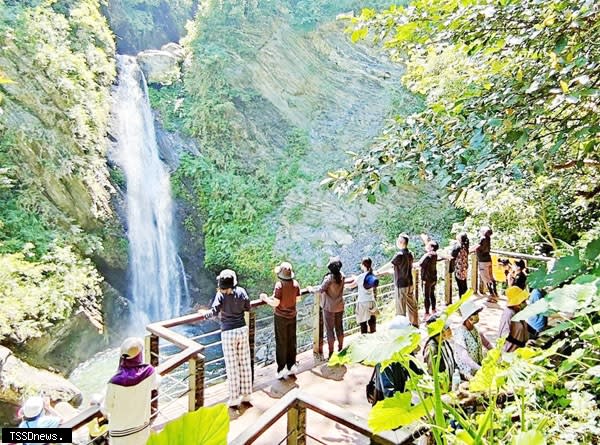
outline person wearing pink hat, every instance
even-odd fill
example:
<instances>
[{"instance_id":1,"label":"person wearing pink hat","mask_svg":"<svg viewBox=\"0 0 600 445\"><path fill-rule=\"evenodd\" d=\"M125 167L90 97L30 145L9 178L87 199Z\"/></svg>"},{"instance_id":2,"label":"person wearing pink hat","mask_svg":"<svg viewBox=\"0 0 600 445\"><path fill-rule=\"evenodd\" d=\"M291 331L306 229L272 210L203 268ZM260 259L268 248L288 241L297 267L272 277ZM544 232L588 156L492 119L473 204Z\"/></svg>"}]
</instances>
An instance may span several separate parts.
<instances>
[{"instance_id":1,"label":"person wearing pink hat","mask_svg":"<svg viewBox=\"0 0 600 445\"><path fill-rule=\"evenodd\" d=\"M481 367L482 361L486 350L492 349L492 345L486 337L475 326L479 321L479 312L483 311L483 306L471 300L467 300L460 308L460 312L462 317L462 325L455 330L453 336L455 347L457 365L462 376L465 380L470 380L473 376Z\"/></svg>"},{"instance_id":2,"label":"person wearing pink hat","mask_svg":"<svg viewBox=\"0 0 600 445\"><path fill-rule=\"evenodd\" d=\"M502 315L500 323L498 338L507 338L503 348L504 352L512 352L521 347L524 347L529 339L528 323L524 320L520 321L513 321L511 319L527 305L527 300L530 293L516 286L511 286L506 290L507 306Z\"/></svg>"}]
</instances>

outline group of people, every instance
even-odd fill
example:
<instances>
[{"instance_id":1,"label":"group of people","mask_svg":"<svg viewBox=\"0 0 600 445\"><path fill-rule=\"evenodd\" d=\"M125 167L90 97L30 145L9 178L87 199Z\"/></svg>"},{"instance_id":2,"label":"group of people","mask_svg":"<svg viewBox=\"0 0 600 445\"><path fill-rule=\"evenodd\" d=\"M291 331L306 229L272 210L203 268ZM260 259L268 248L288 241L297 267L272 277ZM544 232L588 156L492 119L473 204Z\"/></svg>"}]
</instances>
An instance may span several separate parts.
<instances>
[{"instance_id":1,"label":"group of people","mask_svg":"<svg viewBox=\"0 0 600 445\"><path fill-rule=\"evenodd\" d=\"M439 254L439 243L422 234L426 252L417 263L408 247L409 236L401 233L396 240L397 252L389 263L374 272L372 258L364 257L360 263L361 274L345 277L340 258L332 257L327 264L328 271L319 286L301 288L289 262L283 262L274 269L277 280L271 294L261 293L259 298L273 308L276 350L277 378L283 379L298 372L296 357L296 304L304 294L318 292L320 296L329 354L344 347L343 317L345 306L343 297L345 288L358 288L355 315L362 334L375 333L378 313L376 301L379 276L393 273L398 327L419 324L418 309L414 291L413 268L421 269L426 322L431 323L438 319L435 291L438 261L448 259L461 297L467 290L468 253L477 253L479 273L489 292L488 301L495 302L498 298L490 254L492 230L484 226L477 246L470 247L468 236L461 232L447 254ZM149 434L150 393L158 387L160 377L152 366L143 362L143 340L129 337L122 344L118 372L110 379L102 405L102 411L107 419L111 445L144 444ZM210 308L199 312L207 318L220 315L221 338L229 392L228 406L236 409L243 405L251 405L252 373L248 326L244 314L250 310L250 299L245 289L239 285L234 270L225 269L217 276L217 291ZM440 371L448 373L450 380L459 373L462 379L470 379L480 367L485 353L492 345L476 327L483 305L468 300L460 309L462 324L454 333L454 341L450 342L452 332L449 326L427 340L423 349L424 360L433 367L438 351L442 351ZM508 352L525 345L531 335L536 336L545 326L546 320L539 316L527 321L512 321L512 317L524 307L529 296L526 287L526 267L522 261L506 266L508 287L505 292L508 301L499 326L499 338L505 338L504 350ZM58 426L61 420L43 398L33 397L23 405L21 427L45 427ZM408 374L399 369L390 369L391 374L404 379ZM530 297L535 301L544 295L535 289ZM98 430L97 425L91 425L90 431Z\"/></svg>"}]
</instances>

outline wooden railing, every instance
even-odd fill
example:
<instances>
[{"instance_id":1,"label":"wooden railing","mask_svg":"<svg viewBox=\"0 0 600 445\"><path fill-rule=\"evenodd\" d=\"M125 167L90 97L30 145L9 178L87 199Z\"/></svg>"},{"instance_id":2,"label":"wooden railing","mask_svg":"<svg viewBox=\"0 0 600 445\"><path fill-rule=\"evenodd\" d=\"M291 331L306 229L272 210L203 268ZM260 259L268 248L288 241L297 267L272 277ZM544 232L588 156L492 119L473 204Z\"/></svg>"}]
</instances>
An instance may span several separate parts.
<instances>
[{"instance_id":1,"label":"wooden railing","mask_svg":"<svg viewBox=\"0 0 600 445\"><path fill-rule=\"evenodd\" d=\"M149 334L146 338L146 361L154 365L161 376L170 376L175 370L187 367L187 372L179 381L180 387L187 379L187 389L178 396L188 395L187 411L193 411L205 404L205 388L223 378L222 376L206 378L207 366L222 361L222 357L215 358L207 362L204 351L220 344L220 340L206 342L209 338L220 336L220 330L216 329L193 337L188 337L175 331L175 328L186 325L196 325L205 321L207 317L198 313L194 313L180 317L150 324L146 328ZM298 350L312 349L317 362L323 360L323 346L325 337L320 294L316 293L307 299L312 307L307 307L304 316L298 318L299 334L313 333L307 335L298 336L299 341ZM269 332L263 337L273 339L272 310L267 316L257 319L258 309L266 304L260 300L253 300L251 304L251 311L246 314L246 321L249 328L249 340L253 374L257 365L256 346L257 322L267 324L259 330ZM344 316L345 332L350 335L358 330L358 326L352 326L357 293L352 291L344 296L346 309ZM98 408L88 408L66 422L65 427L76 429L101 415ZM444 299L448 304L452 299L454 281L450 271L449 260L442 263L444 280ZM288 405L278 404L279 409L291 412L290 416L299 409L314 408L307 405L308 396L301 394L298 399L287 398ZM495 250L491 253L503 257L547 262L552 258ZM378 302L380 309L394 298L394 287L391 283L380 286ZM477 258L474 254L470 256L471 287L479 290ZM152 414L154 419L162 408L159 405L160 395L156 390L152 396ZM418 298L420 287L419 271L415 268L413 275L415 298ZM161 354L161 350L173 347L179 351L169 355ZM321 401L319 406L326 406L334 411L335 406ZM269 363L269 357L259 362L263 366ZM374 443L405 443L403 442L383 441ZM309 325L308 329L300 328L303 322ZM252 443L249 441L237 443Z\"/></svg>"},{"instance_id":2,"label":"wooden railing","mask_svg":"<svg viewBox=\"0 0 600 445\"><path fill-rule=\"evenodd\" d=\"M285 442L289 445L296 445L305 444L308 438L323 443L307 429L307 411L309 410L348 428L370 439L370 443L381 445L409 445L427 429L423 426L406 427L395 431L387 431L376 434L369 428L365 419L348 412L335 405L303 392L297 388L289 392L270 408L254 423L252 427L247 429L232 441L229 445L248 445L253 443L257 440L285 414L287 418L287 424L286 435L276 442L280 444Z\"/></svg>"}]
</instances>

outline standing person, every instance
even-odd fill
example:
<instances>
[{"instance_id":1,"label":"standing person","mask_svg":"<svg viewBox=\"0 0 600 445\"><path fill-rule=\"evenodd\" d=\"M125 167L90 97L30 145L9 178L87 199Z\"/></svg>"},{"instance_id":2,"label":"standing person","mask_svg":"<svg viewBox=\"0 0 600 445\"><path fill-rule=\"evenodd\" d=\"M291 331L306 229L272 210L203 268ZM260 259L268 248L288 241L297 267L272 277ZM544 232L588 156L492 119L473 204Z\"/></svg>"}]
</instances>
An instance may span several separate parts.
<instances>
[{"instance_id":1,"label":"standing person","mask_svg":"<svg viewBox=\"0 0 600 445\"><path fill-rule=\"evenodd\" d=\"M107 386L105 399L101 409L108 421L109 441L110 445L145 445L150 435L150 418L151 414L150 407L152 390L157 389L160 381L160 377L152 365L143 363L143 339L135 337L131 337L124 340L120 349L121 355L117 372L110 380Z\"/></svg>"},{"instance_id":2,"label":"standing person","mask_svg":"<svg viewBox=\"0 0 600 445\"><path fill-rule=\"evenodd\" d=\"M469 243L468 233L462 232L456 235L456 241L451 250L451 261L450 268L454 275L456 283L458 288L459 298L467 292L468 265ZM451 299L448 303L452 303Z\"/></svg>"},{"instance_id":3,"label":"standing person","mask_svg":"<svg viewBox=\"0 0 600 445\"><path fill-rule=\"evenodd\" d=\"M409 236L405 233L401 233L396 240L396 245L399 250L390 262L380 268L375 275L389 274L393 269L395 288L395 293L396 315L408 315L409 320L414 327L419 327L417 302L414 296L412 269L414 257L408 248Z\"/></svg>"},{"instance_id":4,"label":"standing person","mask_svg":"<svg viewBox=\"0 0 600 445\"><path fill-rule=\"evenodd\" d=\"M518 259L514 264L511 269L507 277L507 282L508 286L516 286L525 291L527 278L525 261L522 259Z\"/></svg>"},{"instance_id":5,"label":"standing person","mask_svg":"<svg viewBox=\"0 0 600 445\"><path fill-rule=\"evenodd\" d=\"M439 248L439 244L437 242L426 237L426 235L422 235L426 246L426 252L415 266L420 268L423 287L425 310L425 321L429 318L431 314L436 312L436 305L435 288L437 281L437 266L438 256L437 252ZM432 312L430 314L430 308Z\"/></svg>"},{"instance_id":6,"label":"standing person","mask_svg":"<svg viewBox=\"0 0 600 445\"><path fill-rule=\"evenodd\" d=\"M480 368L485 354L484 350L490 350L493 346L485 336L475 326L479 321L479 314L484 307L473 301L469 300L459 307L462 318L462 325L456 329L453 336L455 345L456 359L456 363L463 378L469 381Z\"/></svg>"},{"instance_id":7,"label":"standing person","mask_svg":"<svg viewBox=\"0 0 600 445\"><path fill-rule=\"evenodd\" d=\"M343 297L345 278L341 271L342 265L341 260L337 257L331 257L328 264L329 273L325 275L322 284L318 287L310 287L311 292L321 292L321 306L323 310L323 315L327 338L329 357L334 353L334 344L336 337L338 342L338 352L343 349L344 334L343 329L343 322L344 304Z\"/></svg>"},{"instance_id":8,"label":"standing person","mask_svg":"<svg viewBox=\"0 0 600 445\"><path fill-rule=\"evenodd\" d=\"M498 301L498 297L496 287L496 283L493 277L492 260L490 252L491 250L491 240L492 230L488 227L482 227L480 230L480 237L479 244L475 246L471 249L471 253L476 253L478 262L478 268L480 279L486 286L489 292L488 302L495 303Z\"/></svg>"},{"instance_id":9,"label":"standing person","mask_svg":"<svg viewBox=\"0 0 600 445\"><path fill-rule=\"evenodd\" d=\"M301 294L300 286L294 278L294 274L292 266L289 262L283 262L275 268L275 273L278 279L271 297L264 293L260 293L260 299L274 308L274 321L276 348L277 378L282 379L289 375L295 375L297 372L296 359L296 319L297 313L296 308L296 304Z\"/></svg>"},{"instance_id":10,"label":"standing person","mask_svg":"<svg viewBox=\"0 0 600 445\"><path fill-rule=\"evenodd\" d=\"M55 410L51 406L48 398L38 396L34 396L27 399L21 409L23 419L19 425L19 428L58 428L63 420L59 413ZM22 445L33 445L30 443L26 442Z\"/></svg>"},{"instance_id":11,"label":"standing person","mask_svg":"<svg viewBox=\"0 0 600 445\"><path fill-rule=\"evenodd\" d=\"M237 285L237 278L234 271L225 268L217 277L218 289L213 301L211 309L199 312L207 317L211 317L220 314L220 321L222 345L229 391L229 398L228 405L232 408L238 408L241 403L249 403L252 390L252 371L248 327L245 322L244 313L250 311L250 300L245 289Z\"/></svg>"},{"instance_id":12,"label":"standing person","mask_svg":"<svg viewBox=\"0 0 600 445\"><path fill-rule=\"evenodd\" d=\"M506 337L503 352L512 352L521 347L524 347L529 339L528 325L525 320L519 321L512 321L513 316L523 309L527 305L526 301L529 296L528 292L513 285L506 290L507 306L502 315L500 322L498 338Z\"/></svg>"},{"instance_id":13,"label":"standing person","mask_svg":"<svg viewBox=\"0 0 600 445\"><path fill-rule=\"evenodd\" d=\"M349 288L358 288L358 294L356 306L356 320L360 327L361 334L373 333L376 332L376 315L377 311L376 300L379 281L373 272L371 258L366 257L361 260L361 274L352 278L348 285Z\"/></svg>"}]
</instances>

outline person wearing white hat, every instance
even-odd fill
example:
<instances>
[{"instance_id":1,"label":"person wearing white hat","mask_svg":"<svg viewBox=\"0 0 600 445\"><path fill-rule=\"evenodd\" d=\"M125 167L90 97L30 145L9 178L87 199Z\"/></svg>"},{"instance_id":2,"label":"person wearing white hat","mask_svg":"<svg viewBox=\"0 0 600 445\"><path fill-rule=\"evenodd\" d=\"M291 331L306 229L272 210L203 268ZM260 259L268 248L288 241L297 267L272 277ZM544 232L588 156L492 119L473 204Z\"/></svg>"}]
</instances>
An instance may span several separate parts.
<instances>
[{"instance_id":1,"label":"person wearing white hat","mask_svg":"<svg viewBox=\"0 0 600 445\"><path fill-rule=\"evenodd\" d=\"M21 409L23 419L18 428L55 428L59 427L63 419L60 416L51 406L48 399L38 396L34 396L27 399ZM24 443L24 445L29 445L29 443Z\"/></svg>"},{"instance_id":2,"label":"person wearing white hat","mask_svg":"<svg viewBox=\"0 0 600 445\"><path fill-rule=\"evenodd\" d=\"M110 445L144 445L147 441L150 434L150 418L151 412L150 407L152 390L157 389L160 382L160 377L152 365L143 362L143 339L136 337L129 337L124 340L120 348L121 354L117 371L109 381L107 386L105 399L101 409L108 421L109 441Z\"/></svg>"},{"instance_id":3,"label":"person wearing white hat","mask_svg":"<svg viewBox=\"0 0 600 445\"><path fill-rule=\"evenodd\" d=\"M487 350L492 349L492 345L489 341L475 326L479 321L479 312L483 311L483 306L471 300L467 300L460 308L460 312L462 317L462 325L455 330L453 335L456 354L456 363L463 378L469 381L480 367L485 354L484 348Z\"/></svg>"},{"instance_id":4,"label":"person wearing white hat","mask_svg":"<svg viewBox=\"0 0 600 445\"><path fill-rule=\"evenodd\" d=\"M278 279L274 287L273 293L270 297L265 293L260 293L260 299L274 308L274 325L276 348L277 378L282 379L290 375L295 375L298 370L296 363L297 343L296 334L297 316L296 303L300 300L301 291L299 283L294 278L293 266L288 262L282 262L274 271Z\"/></svg>"}]
</instances>

